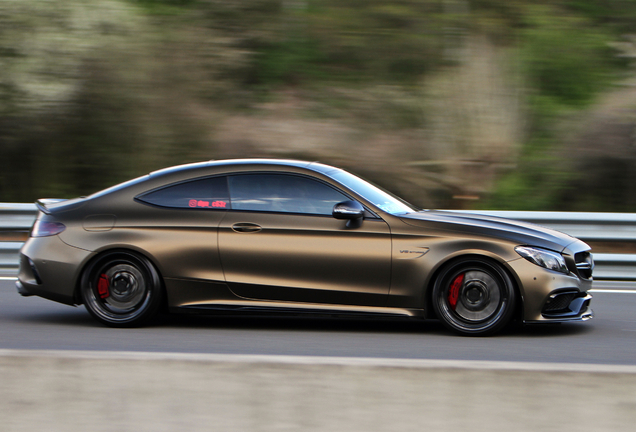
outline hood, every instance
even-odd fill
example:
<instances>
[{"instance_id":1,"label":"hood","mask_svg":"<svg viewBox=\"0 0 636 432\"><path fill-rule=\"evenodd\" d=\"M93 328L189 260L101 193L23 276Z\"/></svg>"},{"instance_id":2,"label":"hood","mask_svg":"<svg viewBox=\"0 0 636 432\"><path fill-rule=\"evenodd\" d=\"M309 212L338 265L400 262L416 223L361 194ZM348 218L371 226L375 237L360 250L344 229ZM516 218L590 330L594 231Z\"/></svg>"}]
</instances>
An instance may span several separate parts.
<instances>
[{"instance_id":1,"label":"hood","mask_svg":"<svg viewBox=\"0 0 636 432\"><path fill-rule=\"evenodd\" d=\"M402 221L413 226L423 227L430 226L431 228L463 234L472 234L506 240L520 245L537 246L561 252L570 245L574 243L580 243L575 249L589 249L583 242L567 234L548 228L525 222L509 219L475 214L444 211L422 211L415 213L411 213L399 216Z\"/></svg>"}]
</instances>

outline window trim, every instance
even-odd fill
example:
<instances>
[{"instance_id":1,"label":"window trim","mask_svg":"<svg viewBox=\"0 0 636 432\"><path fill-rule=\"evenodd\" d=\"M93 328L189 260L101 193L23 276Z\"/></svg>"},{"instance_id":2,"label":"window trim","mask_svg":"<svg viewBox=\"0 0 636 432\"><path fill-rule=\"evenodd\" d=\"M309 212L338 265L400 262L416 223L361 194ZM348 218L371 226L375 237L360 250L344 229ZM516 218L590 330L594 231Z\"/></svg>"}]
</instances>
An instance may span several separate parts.
<instances>
[{"instance_id":1,"label":"window trim","mask_svg":"<svg viewBox=\"0 0 636 432\"><path fill-rule=\"evenodd\" d=\"M290 212L285 212L269 210L256 210L234 209L232 205L232 197L229 184L229 176L254 175L273 174L299 177L315 181L328 187L340 193L349 199L359 202L365 209L364 219L377 219L382 220L382 218L366 204L362 202L346 189L344 185L338 183L339 187L317 177L301 173L295 173L280 171L259 171L232 172L186 179L165 185L159 186L136 195L133 200L141 204L157 208L176 210L205 211L227 211L256 213L279 214L316 217L334 217L330 215L314 213ZM225 177L226 187L229 202L228 207L224 208L204 207L206 208L192 207L177 207L151 203L143 200L143 196L171 187L191 182L209 179L217 178L220 177Z\"/></svg>"}]
</instances>

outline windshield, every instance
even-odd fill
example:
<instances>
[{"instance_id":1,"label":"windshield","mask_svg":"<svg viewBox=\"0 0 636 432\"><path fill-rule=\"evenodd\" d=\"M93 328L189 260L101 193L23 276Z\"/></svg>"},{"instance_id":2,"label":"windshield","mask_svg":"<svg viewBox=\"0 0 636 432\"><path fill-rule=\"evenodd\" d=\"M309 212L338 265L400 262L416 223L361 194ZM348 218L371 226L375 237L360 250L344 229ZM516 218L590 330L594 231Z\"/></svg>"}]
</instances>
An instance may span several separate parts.
<instances>
[{"instance_id":1,"label":"windshield","mask_svg":"<svg viewBox=\"0 0 636 432\"><path fill-rule=\"evenodd\" d=\"M337 181L358 194L384 212L394 215L415 212L419 210L414 206L386 191L350 173L340 170L327 173L330 177Z\"/></svg>"}]
</instances>

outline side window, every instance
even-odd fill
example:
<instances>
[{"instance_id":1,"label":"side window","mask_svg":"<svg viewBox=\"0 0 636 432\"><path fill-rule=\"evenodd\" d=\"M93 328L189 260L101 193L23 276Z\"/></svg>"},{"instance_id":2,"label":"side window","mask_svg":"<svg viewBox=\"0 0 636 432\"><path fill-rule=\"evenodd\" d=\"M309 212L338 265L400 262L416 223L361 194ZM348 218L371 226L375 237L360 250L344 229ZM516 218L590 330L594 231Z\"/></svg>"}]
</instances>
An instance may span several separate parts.
<instances>
[{"instance_id":1,"label":"side window","mask_svg":"<svg viewBox=\"0 0 636 432\"><path fill-rule=\"evenodd\" d=\"M264 211L326 215L331 215L334 204L350 199L335 189L321 182L300 176L280 174L242 174L228 177L232 210Z\"/></svg>"},{"instance_id":2,"label":"side window","mask_svg":"<svg viewBox=\"0 0 636 432\"><path fill-rule=\"evenodd\" d=\"M143 202L163 207L180 208L221 209L229 209L230 203L227 188L227 181L226 177L210 177L176 184L169 186L140 195L136 198Z\"/></svg>"}]
</instances>

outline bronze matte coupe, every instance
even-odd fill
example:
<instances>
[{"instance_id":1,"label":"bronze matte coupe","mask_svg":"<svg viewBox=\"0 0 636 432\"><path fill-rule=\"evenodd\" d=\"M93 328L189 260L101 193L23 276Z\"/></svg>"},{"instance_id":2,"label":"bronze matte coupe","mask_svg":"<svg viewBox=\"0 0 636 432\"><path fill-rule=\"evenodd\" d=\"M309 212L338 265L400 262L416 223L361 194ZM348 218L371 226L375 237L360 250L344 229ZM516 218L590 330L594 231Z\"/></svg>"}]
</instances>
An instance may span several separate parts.
<instances>
[{"instance_id":1,"label":"bronze matte coupe","mask_svg":"<svg viewBox=\"0 0 636 432\"><path fill-rule=\"evenodd\" d=\"M589 245L567 235L530 224L499 218L419 209L348 172L323 164L297 161L247 159L196 163L164 169L82 198L67 200L39 200L39 213L30 237L21 250L18 290L22 295L35 295L71 305L83 304L98 321L113 327L141 326L162 309L172 312L199 312L230 311L426 318L439 318L448 328L465 335L484 335L498 332L513 318L526 323L582 321L592 318L590 305L593 263Z\"/></svg>"}]
</instances>

